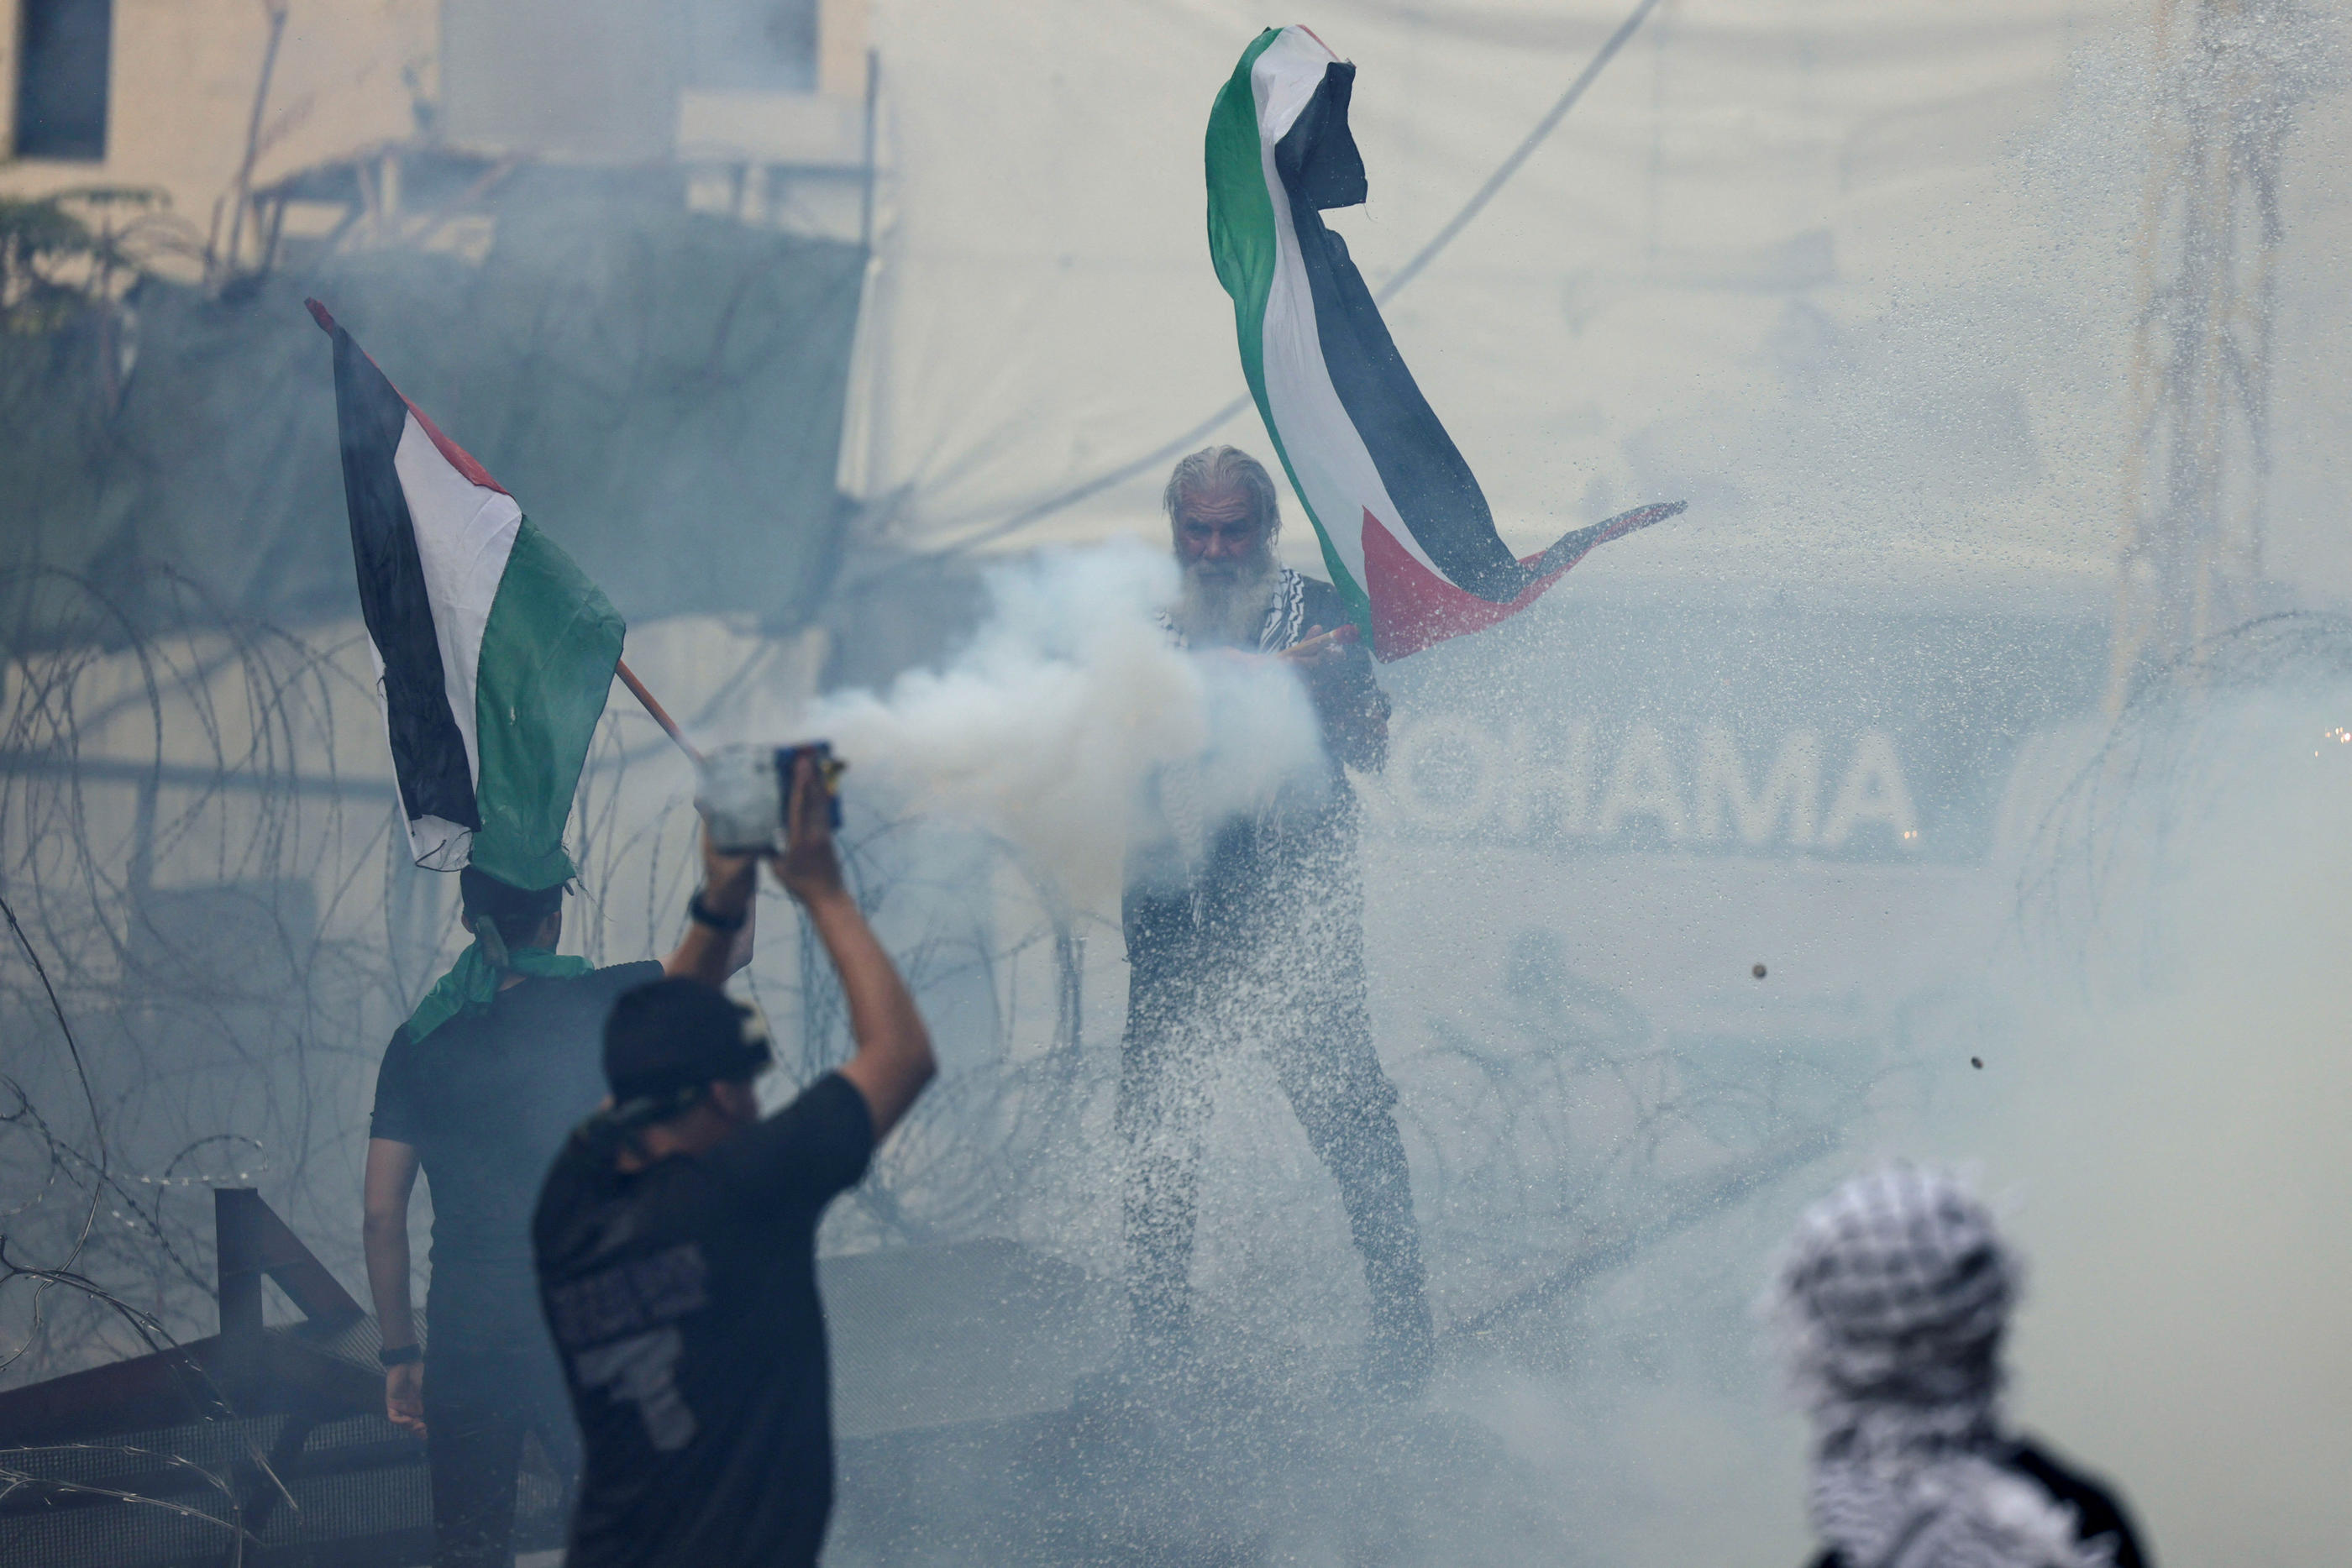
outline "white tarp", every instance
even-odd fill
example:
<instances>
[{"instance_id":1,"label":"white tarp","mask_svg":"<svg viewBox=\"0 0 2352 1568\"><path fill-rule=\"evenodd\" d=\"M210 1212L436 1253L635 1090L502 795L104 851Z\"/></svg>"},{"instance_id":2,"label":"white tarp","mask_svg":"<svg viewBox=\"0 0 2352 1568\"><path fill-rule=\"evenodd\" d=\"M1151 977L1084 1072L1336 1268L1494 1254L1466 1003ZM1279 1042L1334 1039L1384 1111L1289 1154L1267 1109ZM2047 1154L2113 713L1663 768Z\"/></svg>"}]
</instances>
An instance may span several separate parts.
<instances>
[{"instance_id":1,"label":"white tarp","mask_svg":"<svg viewBox=\"0 0 2352 1568\"><path fill-rule=\"evenodd\" d=\"M2119 455L2107 385L2125 351L2120 331L2081 348L2096 364L2029 382L2018 373L2053 337L2112 325L2135 283L2119 253L2105 296L2076 298L2047 222L2061 204L2017 152L2049 133L2073 57L2095 46L2132 58L2143 23L2134 7L1668 0L1493 203L1388 311L1399 344L1488 490L1508 538L1530 548L1637 499L1691 497L1687 521L1614 549L1621 569L1720 561L1735 542L1766 571L1790 552L1859 546L1904 570L1951 564L2105 576ZM1214 3L968 7L901 0L878 10L891 170L863 428L853 431L852 479L869 496L905 488L899 527L928 545L977 536L1166 442L1241 392L1229 308L1209 268L1202 235L1202 135L1212 95L1261 24L1303 20L1360 67L1352 120L1370 172L1370 204L1336 218L1375 287L1435 232L1532 127L1631 8L1618 4L1334 4L1292 17ZM1020 530L1006 544L1087 537L1148 523L1164 465ZM1263 451L1254 412L1215 434ZM2137 204L2124 193L2105 216L2128 240Z\"/></svg>"},{"instance_id":2,"label":"white tarp","mask_svg":"<svg viewBox=\"0 0 2352 1568\"><path fill-rule=\"evenodd\" d=\"M1613 574L1663 571L2105 587L2111 572L2131 430L2126 394L2147 116L2138 89L2155 34L2145 5L1924 0L1667 0L1485 212L1388 310L1398 343L1489 493L1507 539L1529 549L1636 500L1688 497L1692 513L1580 569ZM1284 14L1205 0L1113 6L1076 0L990 7L882 0L877 10L889 166L868 372L845 467L856 490L900 494L900 536L927 546L975 538L1170 441L1242 392L1229 308L1209 268L1202 233L1202 136L1212 95L1262 25L1303 21L1359 67L1352 120L1370 173L1370 204L1335 218L1375 287L1424 243L1504 160L1632 8L1632 0L1337 0ZM2299 439L2291 383L2330 360L2307 333L2281 340L2280 530L2294 557L2295 495L2334 493L2349 478L2334 421ZM2288 146L2298 182L2282 300L2324 299L2332 212L2320 134ZM1021 546L1148 525L1165 463L1003 538ZM1265 453L1254 412L1214 433Z\"/></svg>"}]
</instances>

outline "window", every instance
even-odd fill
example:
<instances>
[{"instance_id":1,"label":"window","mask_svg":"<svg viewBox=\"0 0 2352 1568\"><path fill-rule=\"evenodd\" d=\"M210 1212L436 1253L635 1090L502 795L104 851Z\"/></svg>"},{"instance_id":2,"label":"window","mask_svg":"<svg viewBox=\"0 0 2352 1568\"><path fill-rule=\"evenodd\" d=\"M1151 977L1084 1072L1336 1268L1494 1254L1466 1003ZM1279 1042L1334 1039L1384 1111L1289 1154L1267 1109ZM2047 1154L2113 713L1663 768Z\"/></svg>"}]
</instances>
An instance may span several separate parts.
<instances>
[{"instance_id":1,"label":"window","mask_svg":"<svg viewBox=\"0 0 2352 1568\"><path fill-rule=\"evenodd\" d=\"M23 0L14 152L22 158L101 160L106 152L112 0Z\"/></svg>"}]
</instances>

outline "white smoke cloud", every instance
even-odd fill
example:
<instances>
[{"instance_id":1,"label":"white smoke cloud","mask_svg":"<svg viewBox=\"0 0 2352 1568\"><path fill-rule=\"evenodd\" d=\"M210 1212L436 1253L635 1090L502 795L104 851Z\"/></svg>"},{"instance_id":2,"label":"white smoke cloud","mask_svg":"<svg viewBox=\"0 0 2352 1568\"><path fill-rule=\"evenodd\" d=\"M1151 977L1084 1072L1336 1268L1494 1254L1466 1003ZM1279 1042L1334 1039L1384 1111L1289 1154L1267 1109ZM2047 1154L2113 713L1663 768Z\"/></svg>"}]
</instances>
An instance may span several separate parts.
<instances>
[{"instance_id":1,"label":"white smoke cloud","mask_svg":"<svg viewBox=\"0 0 2352 1568\"><path fill-rule=\"evenodd\" d=\"M801 732L827 738L853 767L852 788L881 786L911 810L954 820L1005 839L1077 903L1115 891L1137 801L1157 769L1185 763L1202 820L1211 825L1265 800L1281 784L1320 777L1319 733L1302 685L1289 672L1266 662L1174 648L1152 614L1175 596L1178 572L1167 554L1125 540L1099 548L1050 553L996 571L988 580L992 611L972 643L943 669L909 672L882 694L860 690L823 695L805 712Z\"/></svg>"}]
</instances>

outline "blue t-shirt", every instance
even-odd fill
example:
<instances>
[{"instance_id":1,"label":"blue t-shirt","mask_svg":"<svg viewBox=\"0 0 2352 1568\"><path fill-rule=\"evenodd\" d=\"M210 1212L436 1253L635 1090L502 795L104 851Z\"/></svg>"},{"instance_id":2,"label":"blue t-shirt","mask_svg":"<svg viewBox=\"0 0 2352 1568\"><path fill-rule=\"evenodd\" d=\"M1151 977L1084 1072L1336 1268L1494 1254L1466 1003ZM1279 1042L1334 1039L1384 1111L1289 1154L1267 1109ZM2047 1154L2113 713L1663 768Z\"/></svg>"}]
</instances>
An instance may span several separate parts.
<instances>
[{"instance_id":1,"label":"blue t-shirt","mask_svg":"<svg viewBox=\"0 0 2352 1568\"><path fill-rule=\"evenodd\" d=\"M426 1333L433 1350L503 1350L544 1343L530 1253L530 1219L539 1187L567 1135L605 1098L601 1040L605 1019L620 993L662 977L658 962L640 962L602 968L570 979L527 979L499 993L487 1011L459 1015L417 1041L397 1032L384 1052L376 1088L371 1135L416 1147L434 1208Z\"/></svg>"}]
</instances>

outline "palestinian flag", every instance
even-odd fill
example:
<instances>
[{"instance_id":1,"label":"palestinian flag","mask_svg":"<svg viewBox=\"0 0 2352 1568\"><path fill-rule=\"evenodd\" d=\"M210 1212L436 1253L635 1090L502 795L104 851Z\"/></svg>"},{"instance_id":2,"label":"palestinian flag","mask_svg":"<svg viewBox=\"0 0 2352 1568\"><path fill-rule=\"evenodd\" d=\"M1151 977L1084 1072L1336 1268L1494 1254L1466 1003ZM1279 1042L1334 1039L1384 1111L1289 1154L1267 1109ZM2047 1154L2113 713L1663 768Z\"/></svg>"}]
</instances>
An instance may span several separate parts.
<instances>
[{"instance_id":1,"label":"palestinian flag","mask_svg":"<svg viewBox=\"0 0 2352 1568\"><path fill-rule=\"evenodd\" d=\"M1501 539L1478 483L1412 380L1340 237L1325 228L1319 212L1361 204L1368 183L1347 120L1354 71L1304 26L1266 30L1244 52L1213 108L1206 140L1209 248L1220 280L1234 300L1244 372L1278 455L1316 529L1331 579L1381 660L1392 660L1499 622L1534 601L1591 548L1683 510L1682 502L1643 507L1569 535L1540 554L1517 559Z\"/></svg>"},{"instance_id":2,"label":"palestinian flag","mask_svg":"<svg viewBox=\"0 0 2352 1568\"><path fill-rule=\"evenodd\" d=\"M573 874L562 838L582 768L622 652L625 623L602 592L525 516L510 495L404 397L316 299L305 303L331 338L345 490L362 614L379 672L392 755L416 864L447 872L467 864L525 890L553 886Z\"/></svg>"}]
</instances>

